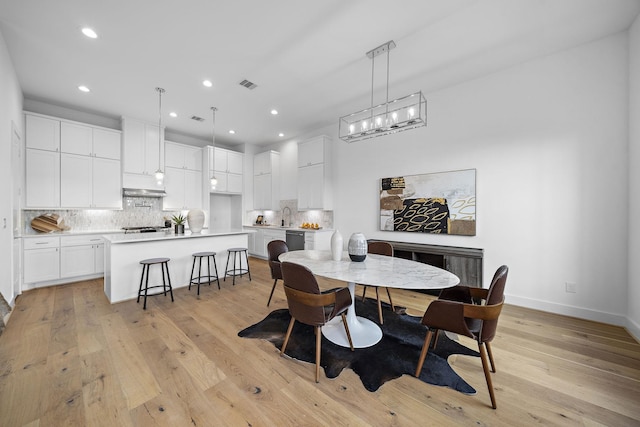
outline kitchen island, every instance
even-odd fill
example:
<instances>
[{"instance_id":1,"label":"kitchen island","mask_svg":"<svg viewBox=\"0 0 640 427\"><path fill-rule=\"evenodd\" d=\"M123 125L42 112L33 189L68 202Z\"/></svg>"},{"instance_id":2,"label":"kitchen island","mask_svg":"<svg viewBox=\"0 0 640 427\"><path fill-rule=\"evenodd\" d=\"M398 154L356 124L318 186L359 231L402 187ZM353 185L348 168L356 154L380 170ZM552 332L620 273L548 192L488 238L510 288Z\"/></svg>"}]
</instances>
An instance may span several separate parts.
<instances>
[{"instance_id":1,"label":"kitchen island","mask_svg":"<svg viewBox=\"0 0 640 427\"><path fill-rule=\"evenodd\" d=\"M192 253L206 251L215 251L219 277L224 277L224 271L227 258L227 249L235 247L248 247L248 234L252 231L242 230L237 230L225 232L208 232L204 230L200 233L192 233L188 231L183 234L176 234L169 232L105 235L105 259L104 290L105 294L111 303L137 298L142 268L139 262L144 259L162 257L170 257L169 268L171 281L173 288L189 286L191 270L193 260ZM150 268L149 284L162 283L162 278L160 268Z\"/></svg>"}]
</instances>

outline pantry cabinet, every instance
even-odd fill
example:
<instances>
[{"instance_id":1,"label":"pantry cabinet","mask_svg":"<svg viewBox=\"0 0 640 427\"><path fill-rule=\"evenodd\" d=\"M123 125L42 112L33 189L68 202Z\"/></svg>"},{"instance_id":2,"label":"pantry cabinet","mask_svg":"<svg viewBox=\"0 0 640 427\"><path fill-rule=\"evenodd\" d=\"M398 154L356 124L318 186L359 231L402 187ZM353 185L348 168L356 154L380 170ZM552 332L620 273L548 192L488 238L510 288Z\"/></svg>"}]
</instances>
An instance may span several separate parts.
<instances>
[{"instance_id":1,"label":"pantry cabinet","mask_svg":"<svg viewBox=\"0 0 640 427\"><path fill-rule=\"evenodd\" d=\"M320 136L309 140L298 143L298 210L309 210L313 209L322 210L331 210L333 207L333 196L331 162L331 148L332 142L330 138L326 136Z\"/></svg>"},{"instance_id":2,"label":"pantry cabinet","mask_svg":"<svg viewBox=\"0 0 640 427\"><path fill-rule=\"evenodd\" d=\"M207 151L209 159L209 177L215 176L217 180L216 188L211 188L209 192L220 193L225 193L240 194L243 190L243 170L244 154L216 147L208 146Z\"/></svg>"},{"instance_id":3,"label":"pantry cabinet","mask_svg":"<svg viewBox=\"0 0 640 427\"><path fill-rule=\"evenodd\" d=\"M257 210L280 210L280 197L279 187L280 173L280 154L275 151L268 151L254 155L254 204L253 208Z\"/></svg>"}]
</instances>

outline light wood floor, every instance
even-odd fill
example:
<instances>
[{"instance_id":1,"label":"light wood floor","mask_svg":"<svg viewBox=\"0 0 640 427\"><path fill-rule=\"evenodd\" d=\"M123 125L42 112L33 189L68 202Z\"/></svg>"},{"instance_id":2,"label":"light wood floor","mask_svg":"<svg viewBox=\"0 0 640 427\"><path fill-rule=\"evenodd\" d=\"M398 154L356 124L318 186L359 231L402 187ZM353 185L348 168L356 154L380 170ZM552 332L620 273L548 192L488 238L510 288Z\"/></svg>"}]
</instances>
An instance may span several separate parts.
<instances>
[{"instance_id":1,"label":"light wood floor","mask_svg":"<svg viewBox=\"0 0 640 427\"><path fill-rule=\"evenodd\" d=\"M157 426L274 426L357 425L368 426L477 425L498 426L533 425L640 426L640 345L621 328L509 306L503 311L493 348L498 371L493 377L499 409L492 410L479 358L455 356L449 359L456 371L479 391L476 396L466 396L452 390L428 385L408 375L386 383L376 392L367 392L354 372L345 369L337 379L327 379L322 372L319 385L314 382L314 365L280 357L276 348L266 341L239 338L236 332L262 319L270 310L287 307L280 282L270 308L265 306L272 283L266 262L252 259L253 282L244 277L233 288L229 280L218 287L203 287L200 297L185 288L175 290L175 303L164 297L150 298L146 312L134 301L110 305L103 294L101 279L29 291L20 296L4 333L0 338L0 426ZM411 314L422 315L431 297L407 291L394 291L394 303L408 307ZM475 349L474 343L462 338L462 342Z\"/></svg>"}]
</instances>

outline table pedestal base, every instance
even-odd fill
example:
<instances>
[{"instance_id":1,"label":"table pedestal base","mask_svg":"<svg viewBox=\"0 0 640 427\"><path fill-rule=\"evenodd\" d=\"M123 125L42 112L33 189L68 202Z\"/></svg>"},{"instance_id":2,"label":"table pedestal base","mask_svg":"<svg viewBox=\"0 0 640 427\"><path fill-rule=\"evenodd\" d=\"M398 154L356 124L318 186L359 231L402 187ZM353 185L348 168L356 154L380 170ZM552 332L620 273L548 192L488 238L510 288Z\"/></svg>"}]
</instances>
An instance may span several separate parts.
<instances>
[{"instance_id":1,"label":"table pedestal base","mask_svg":"<svg viewBox=\"0 0 640 427\"><path fill-rule=\"evenodd\" d=\"M365 318L356 316L355 307L355 282L349 282L348 287L351 293L352 300L352 304L348 311L346 316L348 325L354 348L364 348L372 346L379 342L382 337L382 329L374 322ZM338 316L322 327L322 333L328 340L337 345L345 347L349 347L349 342L343 324L341 316Z\"/></svg>"}]
</instances>

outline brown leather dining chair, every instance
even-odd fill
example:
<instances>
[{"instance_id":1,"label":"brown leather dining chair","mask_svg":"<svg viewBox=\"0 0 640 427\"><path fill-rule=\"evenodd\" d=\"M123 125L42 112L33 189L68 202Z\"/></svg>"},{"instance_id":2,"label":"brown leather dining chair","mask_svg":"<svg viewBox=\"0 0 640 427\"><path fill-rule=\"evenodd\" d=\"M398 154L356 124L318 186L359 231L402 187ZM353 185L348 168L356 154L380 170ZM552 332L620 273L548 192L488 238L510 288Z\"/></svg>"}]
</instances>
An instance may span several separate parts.
<instances>
[{"instance_id":1,"label":"brown leather dining chair","mask_svg":"<svg viewBox=\"0 0 640 427\"><path fill-rule=\"evenodd\" d=\"M393 257L394 253L393 247L390 243L386 242L368 242L368 253L373 254L383 255ZM375 286L379 318L380 324L383 324L383 316L381 302L379 292L381 287L386 290L391 308L395 312L395 308L391 296L389 288L381 286ZM362 299L364 302L366 293L368 286L364 285Z\"/></svg>"},{"instance_id":2,"label":"brown leather dining chair","mask_svg":"<svg viewBox=\"0 0 640 427\"><path fill-rule=\"evenodd\" d=\"M319 382L319 374L322 336L320 328L336 316L341 315L351 350L354 351L353 344L346 320L346 312L351 304L351 295L348 288L339 288L321 293L316 278L309 269L301 265L288 262L283 262L281 266L284 279L284 287L291 319L284 340L280 354L284 354L296 319L300 322L314 327L316 342L316 352L315 363L316 367L315 378L316 383Z\"/></svg>"},{"instance_id":3,"label":"brown leather dining chair","mask_svg":"<svg viewBox=\"0 0 640 427\"><path fill-rule=\"evenodd\" d=\"M488 289L460 285L443 290L437 299L430 303L421 321L428 328L415 374L416 378L420 375L430 344L433 332L436 332L435 348L440 330L448 331L474 339L478 343L483 369L489 392L493 409L497 407L489 366L490 363L492 373L496 371L490 344L496 333L498 320L504 301L504 293L508 272L508 267L504 265L498 268Z\"/></svg>"},{"instance_id":4,"label":"brown leather dining chair","mask_svg":"<svg viewBox=\"0 0 640 427\"><path fill-rule=\"evenodd\" d=\"M281 268L281 264L278 258L282 253L288 252L288 248L285 241L279 240L275 240L268 243L267 247L268 257L269 266L271 271L271 276L274 280L271 292L268 301L267 306L269 306L277 283L278 279L282 280L283 278Z\"/></svg>"}]
</instances>

